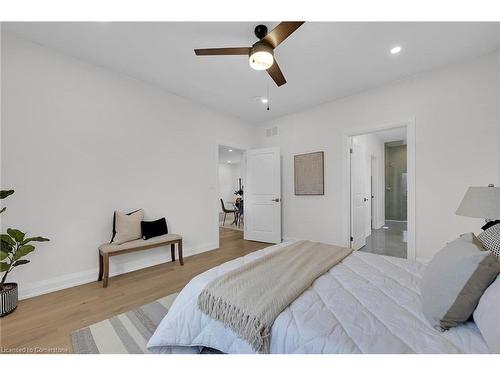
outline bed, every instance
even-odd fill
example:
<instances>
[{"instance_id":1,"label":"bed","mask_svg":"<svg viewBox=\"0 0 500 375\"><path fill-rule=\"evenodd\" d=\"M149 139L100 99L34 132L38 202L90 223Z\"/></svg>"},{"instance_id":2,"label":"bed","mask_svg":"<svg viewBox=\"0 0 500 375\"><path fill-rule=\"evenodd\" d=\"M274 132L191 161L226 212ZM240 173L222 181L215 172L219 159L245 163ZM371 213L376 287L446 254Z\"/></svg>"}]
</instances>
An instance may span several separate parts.
<instances>
[{"instance_id":1,"label":"bed","mask_svg":"<svg viewBox=\"0 0 500 375\"><path fill-rule=\"evenodd\" d=\"M421 310L419 284L425 268L424 264L397 258L372 254L356 251L321 276L275 319L271 332L270 353L451 353L489 353L488 348L475 323L471 321L441 333L429 325ZM207 284L219 276L244 264L271 253L291 243L287 242L263 249L215 267L193 278L180 293L148 343L148 348L155 352L198 352L205 346L225 353L236 354L254 353L252 347L235 333L220 322L202 313L197 306L198 296Z\"/></svg>"}]
</instances>

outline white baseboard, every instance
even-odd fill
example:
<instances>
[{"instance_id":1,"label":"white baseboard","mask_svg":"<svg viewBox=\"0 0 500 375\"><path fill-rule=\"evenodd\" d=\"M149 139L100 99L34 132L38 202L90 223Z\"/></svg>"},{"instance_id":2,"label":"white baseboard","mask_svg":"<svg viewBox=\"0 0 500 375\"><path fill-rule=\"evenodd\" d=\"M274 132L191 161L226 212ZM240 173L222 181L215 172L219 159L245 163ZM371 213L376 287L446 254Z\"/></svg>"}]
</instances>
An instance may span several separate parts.
<instances>
[{"instance_id":1,"label":"white baseboard","mask_svg":"<svg viewBox=\"0 0 500 375\"><path fill-rule=\"evenodd\" d=\"M19 299L21 300L60 290L92 282L97 281L98 272L98 268L95 268L83 271L30 283L19 283ZM156 255L145 258L120 264L114 269L110 269L110 277L163 263L167 260L164 255ZM216 243L189 248L184 251L184 257L187 257L218 248Z\"/></svg>"}]
</instances>

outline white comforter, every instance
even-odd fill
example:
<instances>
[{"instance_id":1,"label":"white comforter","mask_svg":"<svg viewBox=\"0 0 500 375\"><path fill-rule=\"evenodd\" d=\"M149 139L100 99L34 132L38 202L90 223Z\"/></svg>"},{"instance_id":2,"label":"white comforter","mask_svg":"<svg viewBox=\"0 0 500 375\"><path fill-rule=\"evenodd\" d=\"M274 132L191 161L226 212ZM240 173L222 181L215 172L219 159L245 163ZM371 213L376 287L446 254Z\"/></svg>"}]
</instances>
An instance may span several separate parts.
<instances>
[{"instance_id":1,"label":"white comforter","mask_svg":"<svg viewBox=\"0 0 500 375\"><path fill-rule=\"evenodd\" d=\"M353 252L350 256L315 281L312 286L299 297L278 316L272 327L271 353L488 353L488 349L476 325L472 322L441 333L430 326L421 312L419 285L425 266L417 262L360 252ZM211 347L226 353L254 353L250 345L221 323L202 313L197 306L198 295L207 284L217 277L246 263L270 253L288 243L269 247L223 264L207 271L192 279L181 292L149 341L148 348L159 352L172 351L171 347Z\"/></svg>"}]
</instances>

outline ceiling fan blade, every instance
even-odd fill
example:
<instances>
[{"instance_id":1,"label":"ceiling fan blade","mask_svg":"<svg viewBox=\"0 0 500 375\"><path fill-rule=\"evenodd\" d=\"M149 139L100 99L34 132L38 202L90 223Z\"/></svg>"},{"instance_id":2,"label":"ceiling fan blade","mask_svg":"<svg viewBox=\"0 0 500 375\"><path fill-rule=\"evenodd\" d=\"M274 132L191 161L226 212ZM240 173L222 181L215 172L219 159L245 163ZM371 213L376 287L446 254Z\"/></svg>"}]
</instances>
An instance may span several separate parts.
<instances>
[{"instance_id":1,"label":"ceiling fan blade","mask_svg":"<svg viewBox=\"0 0 500 375\"><path fill-rule=\"evenodd\" d=\"M279 87L286 83L286 80L276 60L275 59L273 65L269 68L267 70L268 73L277 85Z\"/></svg>"},{"instance_id":2,"label":"ceiling fan blade","mask_svg":"<svg viewBox=\"0 0 500 375\"><path fill-rule=\"evenodd\" d=\"M216 48L200 49L196 49L194 50L195 54L199 56L206 55L249 55L251 48L249 47L237 47L235 48Z\"/></svg>"},{"instance_id":3,"label":"ceiling fan blade","mask_svg":"<svg viewBox=\"0 0 500 375\"><path fill-rule=\"evenodd\" d=\"M292 22L282 22L264 37L262 40L266 42L274 49L280 44L306 21L294 21Z\"/></svg>"}]
</instances>

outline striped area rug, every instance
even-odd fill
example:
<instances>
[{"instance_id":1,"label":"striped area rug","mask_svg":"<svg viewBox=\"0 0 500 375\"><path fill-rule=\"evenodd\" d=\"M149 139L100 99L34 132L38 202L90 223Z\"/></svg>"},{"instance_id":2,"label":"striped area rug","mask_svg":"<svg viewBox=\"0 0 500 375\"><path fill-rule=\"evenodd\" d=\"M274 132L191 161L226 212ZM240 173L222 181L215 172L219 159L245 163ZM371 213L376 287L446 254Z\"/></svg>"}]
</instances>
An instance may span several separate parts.
<instances>
[{"instance_id":1,"label":"striped area rug","mask_svg":"<svg viewBox=\"0 0 500 375\"><path fill-rule=\"evenodd\" d=\"M179 293L175 293L138 308L97 323L74 332L71 335L74 353L79 354L144 354L153 353L146 348L147 343L162 319L166 314L178 294ZM200 354L208 354L221 353L213 349L194 347L196 348L162 348L161 354Z\"/></svg>"}]
</instances>

